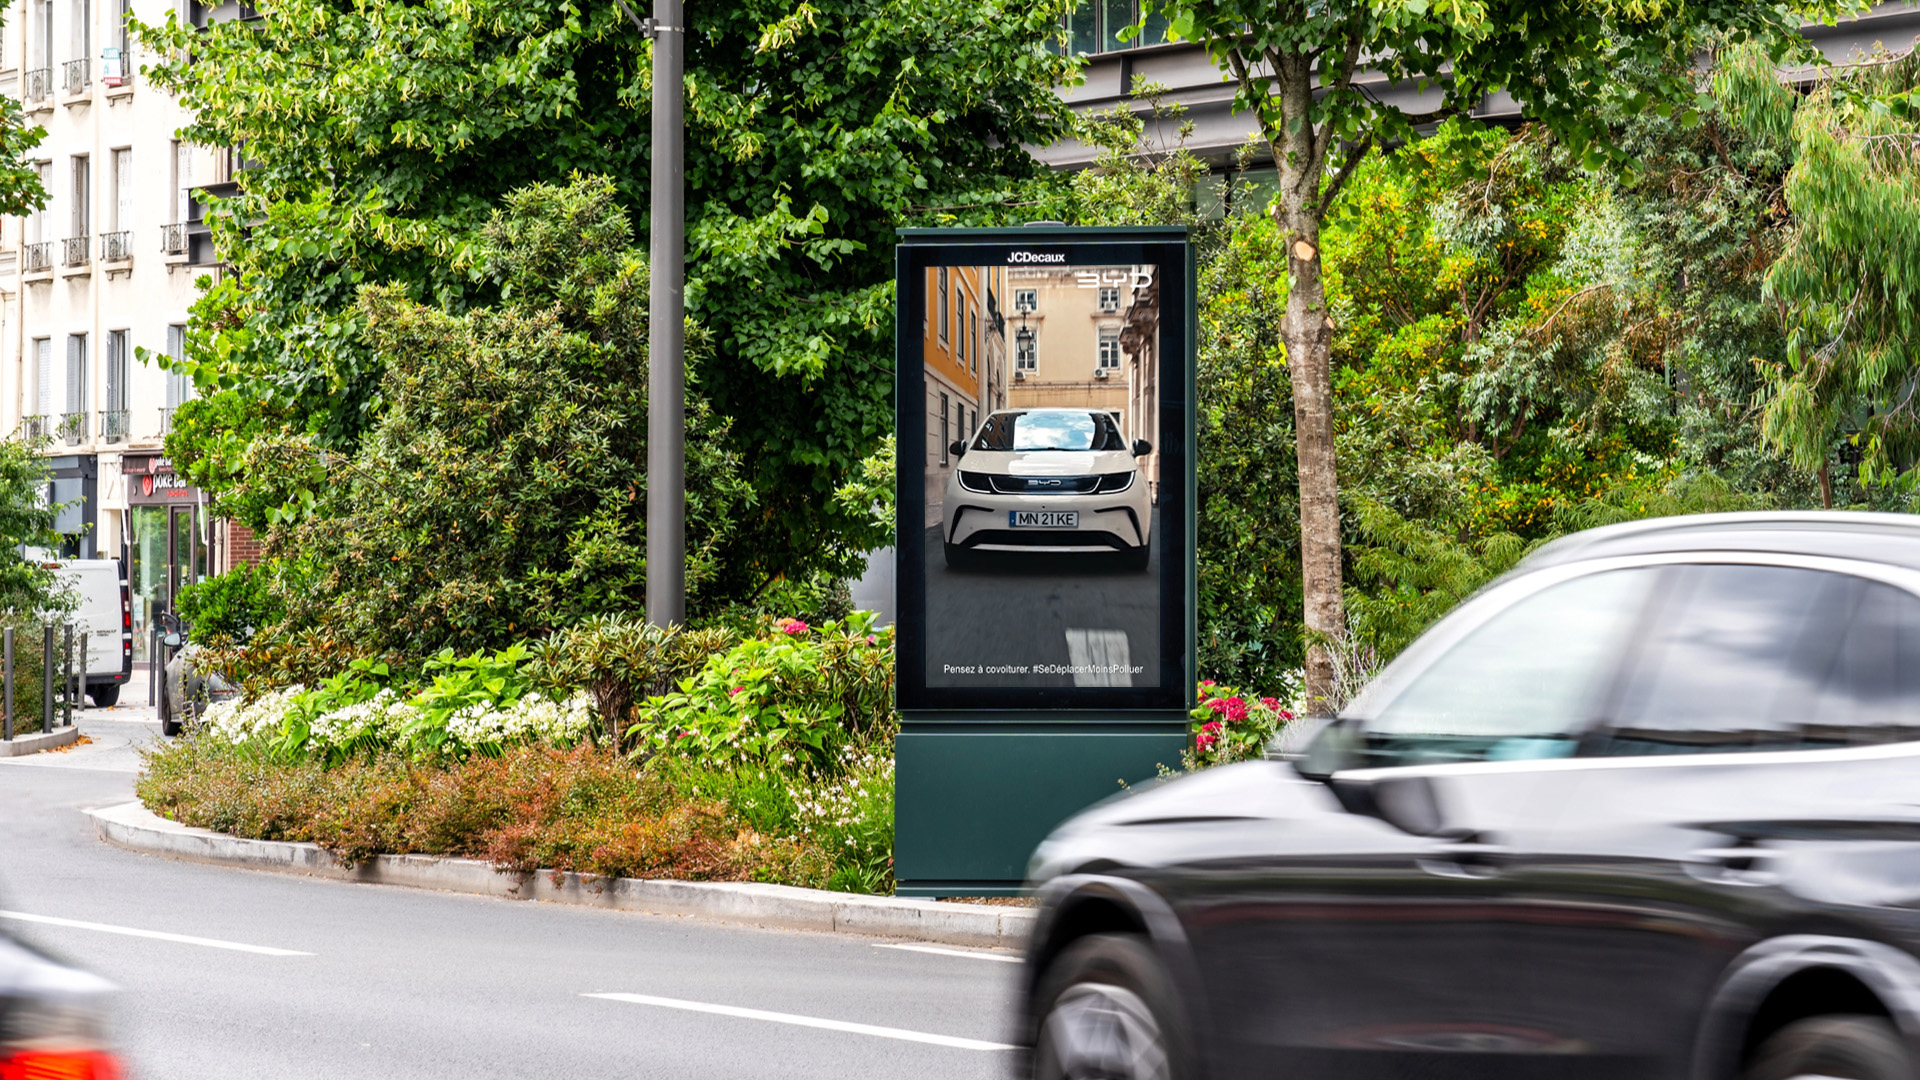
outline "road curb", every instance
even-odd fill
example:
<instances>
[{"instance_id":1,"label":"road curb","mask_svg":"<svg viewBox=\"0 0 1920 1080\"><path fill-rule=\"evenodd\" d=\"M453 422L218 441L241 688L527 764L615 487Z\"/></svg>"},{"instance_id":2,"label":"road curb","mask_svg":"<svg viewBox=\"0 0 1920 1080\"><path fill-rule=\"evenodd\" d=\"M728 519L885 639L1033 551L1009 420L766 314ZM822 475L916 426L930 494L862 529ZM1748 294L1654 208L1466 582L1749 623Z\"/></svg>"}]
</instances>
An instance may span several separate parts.
<instances>
[{"instance_id":1,"label":"road curb","mask_svg":"<svg viewBox=\"0 0 1920 1080\"><path fill-rule=\"evenodd\" d=\"M1035 916L1031 909L842 893L772 884L638 879L539 871L529 874L502 873L484 861L416 855L381 855L349 868L315 844L244 839L183 825L157 816L136 801L87 811L103 840L127 849L191 861L348 881L708 919L735 924L891 937L963 946L1017 948L1023 944Z\"/></svg>"},{"instance_id":2,"label":"road curb","mask_svg":"<svg viewBox=\"0 0 1920 1080\"><path fill-rule=\"evenodd\" d=\"M76 742L80 734L79 728L70 726L52 731L18 735L10 740L0 740L0 758L15 757L67 746Z\"/></svg>"}]
</instances>

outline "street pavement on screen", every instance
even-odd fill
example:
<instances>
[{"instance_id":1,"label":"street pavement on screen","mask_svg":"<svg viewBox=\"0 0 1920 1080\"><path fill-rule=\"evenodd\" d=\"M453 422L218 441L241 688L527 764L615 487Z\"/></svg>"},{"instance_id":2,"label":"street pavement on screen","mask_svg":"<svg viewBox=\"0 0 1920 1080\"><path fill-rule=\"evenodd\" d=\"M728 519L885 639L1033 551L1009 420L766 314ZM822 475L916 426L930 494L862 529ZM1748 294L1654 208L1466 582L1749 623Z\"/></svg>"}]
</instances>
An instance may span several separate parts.
<instances>
[{"instance_id":1,"label":"street pavement on screen","mask_svg":"<svg viewBox=\"0 0 1920 1080\"><path fill-rule=\"evenodd\" d=\"M1080 553L984 552L981 567L955 571L946 566L939 524L928 528L925 541L927 676L929 686L995 686L1157 685L1158 679L1161 548L1160 512L1155 508L1150 565L1145 572L1124 570L1114 555ZM1113 663L1124 653L1132 665L1144 665L1146 671L1126 682L1060 674L1001 675L946 672L945 667L1067 667Z\"/></svg>"},{"instance_id":2,"label":"street pavement on screen","mask_svg":"<svg viewBox=\"0 0 1920 1080\"><path fill-rule=\"evenodd\" d=\"M863 937L734 928L693 920L337 882L185 863L123 851L100 842L83 810L131 799L141 746L157 737L145 710L117 710L80 721L94 743L65 753L0 760L0 929L112 980L122 988L115 1028L133 1080L394 1080L563 1075L680 1078L987 1078L1007 1075L1006 1029L1020 967L1007 953L904 947Z\"/></svg>"}]
</instances>

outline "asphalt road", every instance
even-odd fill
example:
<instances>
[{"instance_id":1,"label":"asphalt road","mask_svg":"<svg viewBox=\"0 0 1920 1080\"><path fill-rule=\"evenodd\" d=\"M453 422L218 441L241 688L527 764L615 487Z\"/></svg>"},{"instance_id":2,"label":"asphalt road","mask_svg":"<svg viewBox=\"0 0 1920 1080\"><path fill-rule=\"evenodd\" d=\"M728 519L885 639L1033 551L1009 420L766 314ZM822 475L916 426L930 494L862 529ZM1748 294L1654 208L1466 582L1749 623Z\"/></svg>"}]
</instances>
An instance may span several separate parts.
<instances>
[{"instance_id":1,"label":"asphalt road","mask_svg":"<svg viewBox=\"0 0 1920 1080\"><path fill-rule=\"evenodd\" d=\"M89 718L80 725L99 742L64 754L0 760L0 928L113 980L123 989L117 1037L133 1080L224 1080L582 1076L689 1078L979 1078L1007 1076L1009 1054L1000 1049L1020 967L1005 953L911 951L862 937L733 928L683 919L342 883L184 863L122 851L99 841L82 809L130 799L140 744L154 737L147 722ZM208 939L202 942L130 935L126 931Z\"/></svg>"},{"instance_id":2,"label":"asphalt road","mask_svg":"<svg viewBox=\"0 0 1920 1080\"><path fill-rule=\"evenodd\" d=\"M1155 508L1149 569L1144 572L1124 570L1116 557L1100 554L980 553L981 566L956 572L946 566L939 524L928 529L925 543L927 680L929 686L991 686L1158 685L1161 552L1159 510ZM1144 668L1123 681L1100 682L1086 675L1029 673L1008 675L980 670L988 667L1110 666L1124 656L1128 666Z\"/></svg>"}]
</instances>

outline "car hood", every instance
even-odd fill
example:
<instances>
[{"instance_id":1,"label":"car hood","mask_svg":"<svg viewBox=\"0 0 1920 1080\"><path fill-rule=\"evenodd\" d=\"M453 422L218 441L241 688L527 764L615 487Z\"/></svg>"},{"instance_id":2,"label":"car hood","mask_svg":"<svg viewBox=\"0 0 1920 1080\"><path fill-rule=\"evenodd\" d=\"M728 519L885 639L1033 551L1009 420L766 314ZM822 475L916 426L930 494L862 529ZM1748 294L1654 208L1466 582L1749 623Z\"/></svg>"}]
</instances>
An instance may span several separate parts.
<instances>
[{"instance_id":1,"label":"car hood","mask_svg":"<svg viewBox=\"0 0 1920 1080\"><path fill-rule=\"evenodd\" d=\"M1347 813L1324 784L1301 777L1288 763L1262 760L1208 769L1171 780L1143 786L1095 805L1058 827L1036 850L1029 864L1030 883L1037 886L1052 878L1097 866L1131 865L1145 867L1217 857L1226 858L1264 848L1283 823L1353 823L1373 832L1379 823Z\"/></svg>"},{"instance_id":2,"label":"car hood","mask_svg":"<svg viewBox=\"0 0 1920 1080\"><path fill-rule=\"evenodd\" d=\"M1123 451L1025 451L1019 452L972 450L962 459L958 468L973 471L1023 476L1076 476L1127 471L1136 467L1131 453Z\"/></svg>"}]
</instances>

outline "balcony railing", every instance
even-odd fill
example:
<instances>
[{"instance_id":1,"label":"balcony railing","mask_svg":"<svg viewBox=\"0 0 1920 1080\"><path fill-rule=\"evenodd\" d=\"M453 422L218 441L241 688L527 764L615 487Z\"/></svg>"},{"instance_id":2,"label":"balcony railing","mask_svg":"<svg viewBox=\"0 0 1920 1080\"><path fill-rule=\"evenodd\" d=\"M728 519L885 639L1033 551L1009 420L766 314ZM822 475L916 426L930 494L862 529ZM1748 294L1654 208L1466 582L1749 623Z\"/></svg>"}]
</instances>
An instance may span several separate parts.
<instances>
[{"instance_id":1,"label":"balcony railing","mask_svg":"<svg viewBox=\"0 0 1920 1080\"><path fill-rule=\"evenodd\" d=\"M100 415L101 438L108 443L126 442L130 429L129 411L124 409L118 410L105 410Z\"/></svg>"},{"instance_id":2,"label":"balcony railing","mask_svg":"<svg viewBox=\"0 0 1920 1080\"><path fill-rule=\"evenodd\" d=\"M90 88L90 58L81 58L65 62L62 66L62 83L65 94L76 95L84 93Z\"/></svg>"},{"instance_id":3,"label":"balcony railing","mask_svg":"<svg viewBox=\"0 0 1920 1080\"><path fill-rule=\"evenodd\" d=\"M132 244L130 231L118 231L104 234L100 236L100 257L102 261L111 262L129 260L132 256Z\"/></svg>"},{"instance_id":4,"label":"balcony railing","mask_svg":"<svg viewBox=\"0 0 1920 1080\"><path fill-rule=\"evenodd\" d=\"M63 265L69 267L83 266L89 264L90 237L84 236L66 238L63 242Z\"/></svg>"},{"instance_id":5,"label":"balcony railing","mask_svg":"<svg viewBox=\"0 0 1920 1080\"><path fill-rule=\"evenodd\" d=\"M23 100L30 105L46 102L52 95L52 70L48 68L26 70L23 81Z\"/></svg>"},{"instance_id":6,"label":"balcony railing","mask_svg":"<svg viewBox=\"0 0 1920 1080\"><path fill-rule=\"evenodd\" d=\"M26 244L23 248L23 262L24 272L29 273L50 271L52 267L52 241Z\"/></svg>"},{"instance_id":7,"label":"balcony railing","mask_svg":"<svg viewBox=\"0 0 1920 1080\"><path fill-rule=\"evenodd\" d=\"M184 223L162 225L162 250L164 255L185 255L188 251L188 225Z\"/></svg>"},{"instance_id":8,"label":"balcony railing","mask_svg":"<svg viewBox=\"0 0 1920 1080\"><path fill-rule=\"evenodd\" d=\"M40 415L29 415L22 418L20 429L20 435L23 439L36 440L47 436L48 432L47 418Z\"/></svg>"},{"instance_id":9,"label":"balcony railing","mask_svg":"<svg viewBox=\"0 0 1920 1080\"><path fill-rule=\"evenodd\" d=\"M57 435L69 446L78 445L87 441L88 433L88 414L84 412L62 413Z\"/></svg>"}]
</instances>

